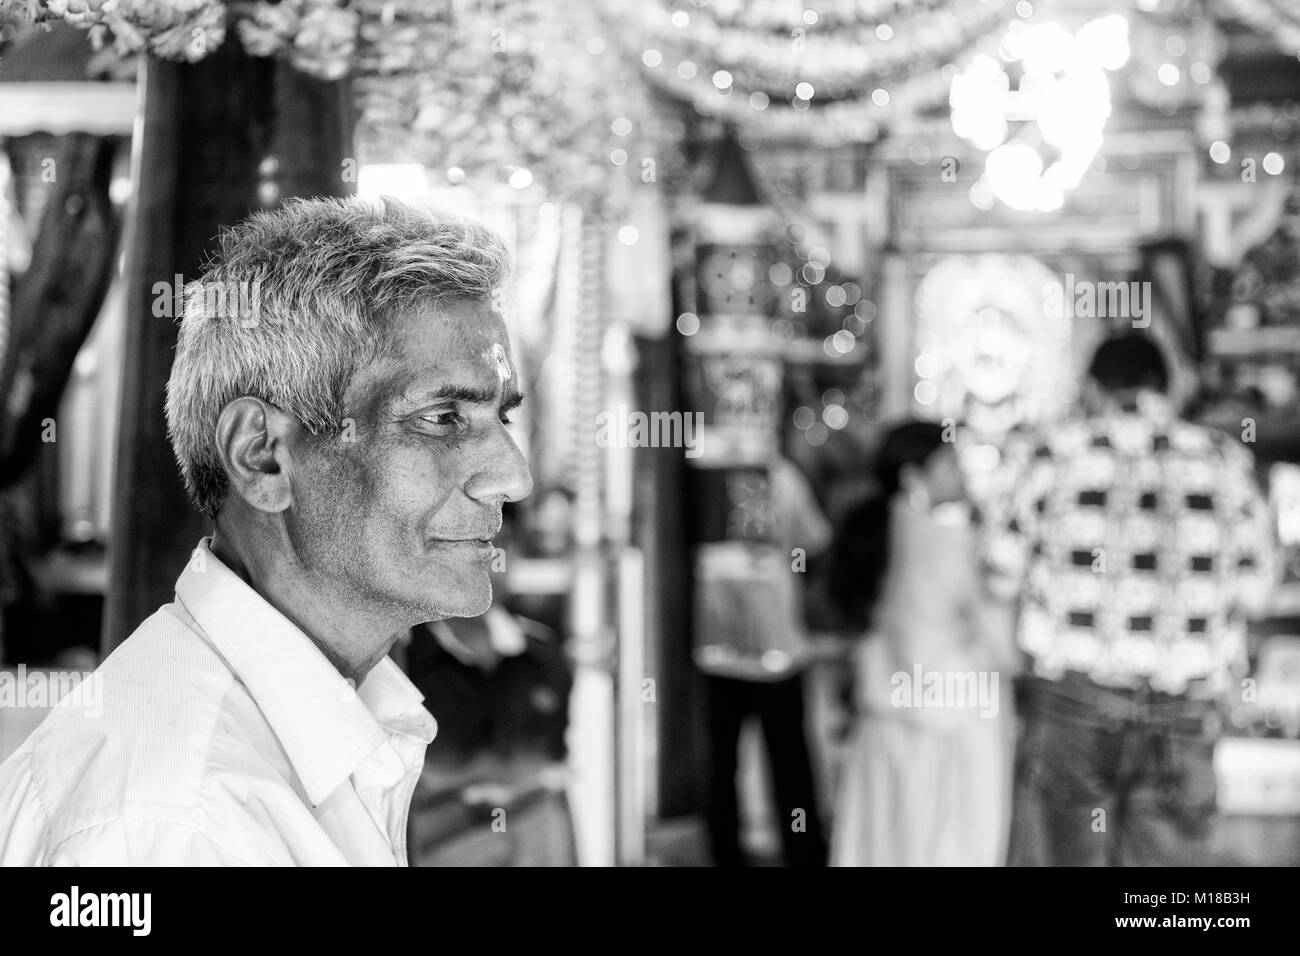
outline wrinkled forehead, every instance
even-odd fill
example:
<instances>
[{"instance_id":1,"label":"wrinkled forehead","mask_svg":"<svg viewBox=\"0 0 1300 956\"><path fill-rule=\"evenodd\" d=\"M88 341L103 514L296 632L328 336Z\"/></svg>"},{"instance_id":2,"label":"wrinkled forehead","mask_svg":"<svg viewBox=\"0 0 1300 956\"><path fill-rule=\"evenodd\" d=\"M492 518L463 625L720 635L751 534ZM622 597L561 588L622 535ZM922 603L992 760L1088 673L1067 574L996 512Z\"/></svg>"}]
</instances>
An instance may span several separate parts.
<instances>
[{"instance_id":1,"label":"wrinkled forehead","mask_svg":"<svg viewBox=\"0 0 1300 956\"><path fill-rule=\"evenodd\" d=\"M517 375L504 319L486 302L461 299L414 311L393 319L389 329L387 346L373 363L356 371L347 394L353 402L386 402L407 391L445 386L492 392L500 397L517 390Z\"/></svg>"},{"instance_id":2,"label":"wrinkled forehead","mask_svg":"<svg viewBox=\"0 0 1300 956\"><path fill-rule=\"evenodd\" d=\"M432 334L415 334L414 340L431 348L421 358L429 363L425 370L428 374L437 374L440 370L471 375L481 383L494 382L499 386L504 386L514 381L515 372L507 328L503 319L488 303L475 301L458 307L452 303L427 316L423 332Z\"/></svg>"}]
</instances>

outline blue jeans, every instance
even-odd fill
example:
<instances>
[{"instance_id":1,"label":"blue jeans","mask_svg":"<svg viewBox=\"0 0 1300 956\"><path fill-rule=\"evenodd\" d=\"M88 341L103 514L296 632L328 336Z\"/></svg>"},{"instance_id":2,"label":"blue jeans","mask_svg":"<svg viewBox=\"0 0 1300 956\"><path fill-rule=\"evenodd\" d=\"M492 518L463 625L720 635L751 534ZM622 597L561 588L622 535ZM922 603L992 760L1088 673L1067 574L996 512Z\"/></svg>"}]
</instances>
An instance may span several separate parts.
<instances>
[{"instance_id":1,"label":"blue jeans","mask_svg":"<svg viewBox=\"0 0 1300 956\"><path fill-rule=\"evenodd\" d=\"M1025 866L1193 866L1210 864L1207 845L1217 800L1212 754L1221 723L1215 702L1153 692L1117 690L1098 685L1079 675L1068 675L1062 680L1033 679L1028 687L1025 732L1018 755L1009 864Z\"/></svg>"}]
</instances>

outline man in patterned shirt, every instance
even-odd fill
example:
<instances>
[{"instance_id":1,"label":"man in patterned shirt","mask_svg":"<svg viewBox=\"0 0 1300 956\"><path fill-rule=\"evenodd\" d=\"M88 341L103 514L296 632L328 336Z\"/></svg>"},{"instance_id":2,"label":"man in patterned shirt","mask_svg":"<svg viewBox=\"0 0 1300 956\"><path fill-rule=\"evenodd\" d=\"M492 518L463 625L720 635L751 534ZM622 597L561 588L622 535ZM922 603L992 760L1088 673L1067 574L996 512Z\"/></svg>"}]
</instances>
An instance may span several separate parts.
<instances>
[{"instance_id":1,"label":"man in patterned shirt","mask_svg":"<svg viewBox=\"0 0 1300 956\"><path fill-rule=\"evenodd\" d=\"M1246 663L1244 613L1262 608L1268 599L1274 563L1270 515L1256 482L1252 457L1239 440L1180 419L1166 395L1168 372L1159 349L1142 334L1128 333L1103 342L1091 364L1085 394L1087 416L1062 423L1008 454L1006 491L991 508L986 558L994 575L1015 584L1020 596L1019 642L1031 661L1025 735L1019 757L1012 863L1050 865L1187 865L1202 862L1216 795L1212 756L1219 725L1218 702L1236 686Z\"/></svg>"}]
</instances>

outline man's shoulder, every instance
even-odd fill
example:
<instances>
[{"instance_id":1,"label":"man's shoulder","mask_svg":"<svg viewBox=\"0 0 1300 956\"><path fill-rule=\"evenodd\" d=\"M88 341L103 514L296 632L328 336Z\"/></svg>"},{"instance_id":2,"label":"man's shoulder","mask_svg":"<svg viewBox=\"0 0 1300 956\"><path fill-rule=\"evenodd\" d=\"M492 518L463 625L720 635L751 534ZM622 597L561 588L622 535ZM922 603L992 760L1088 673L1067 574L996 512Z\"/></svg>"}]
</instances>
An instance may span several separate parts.
<instances>
[{"instance_id":1,"label":"man's shoulder","mask_svg":"<svg viewBox=\"0 0 1300 956\"><path fill-rule=\"evenodd\" d=\"M9 784L21 779L27 798L37 804L45 820L49 844L55 847L79 833L107 828L124 831L143 826L182 833L193 830L199 840L211 802L230 791L231 772L287 786L266 762L256 742L262 720L226 663L188 623L184 612L173 604L160 608L82 682L80 695L55 708L11 759L26 766L25 774L10 774Z\"/></svg>"}]
</instances>

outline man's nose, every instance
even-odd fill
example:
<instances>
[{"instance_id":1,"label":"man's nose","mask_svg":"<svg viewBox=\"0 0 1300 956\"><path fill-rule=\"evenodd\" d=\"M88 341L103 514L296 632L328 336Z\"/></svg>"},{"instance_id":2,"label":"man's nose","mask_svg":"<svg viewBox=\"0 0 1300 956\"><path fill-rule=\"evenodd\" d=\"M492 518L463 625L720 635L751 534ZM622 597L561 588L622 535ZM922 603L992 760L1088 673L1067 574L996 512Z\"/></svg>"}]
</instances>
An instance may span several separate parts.
<instances>
[{"instance_id":1,"label":"man's nose","mask_svg":"<svg viewBox=\"0 0 1300 956\"><path fill-rule=\"evenodd\" d=\"M498 431L499 439L484 447L481 467L472 477L466 487L466 494L477 501L499 498L505 501L517 501L529 496L533 487L531 473L526 459L508 432L503 427Z\"/></svg>"}]
</instances>

